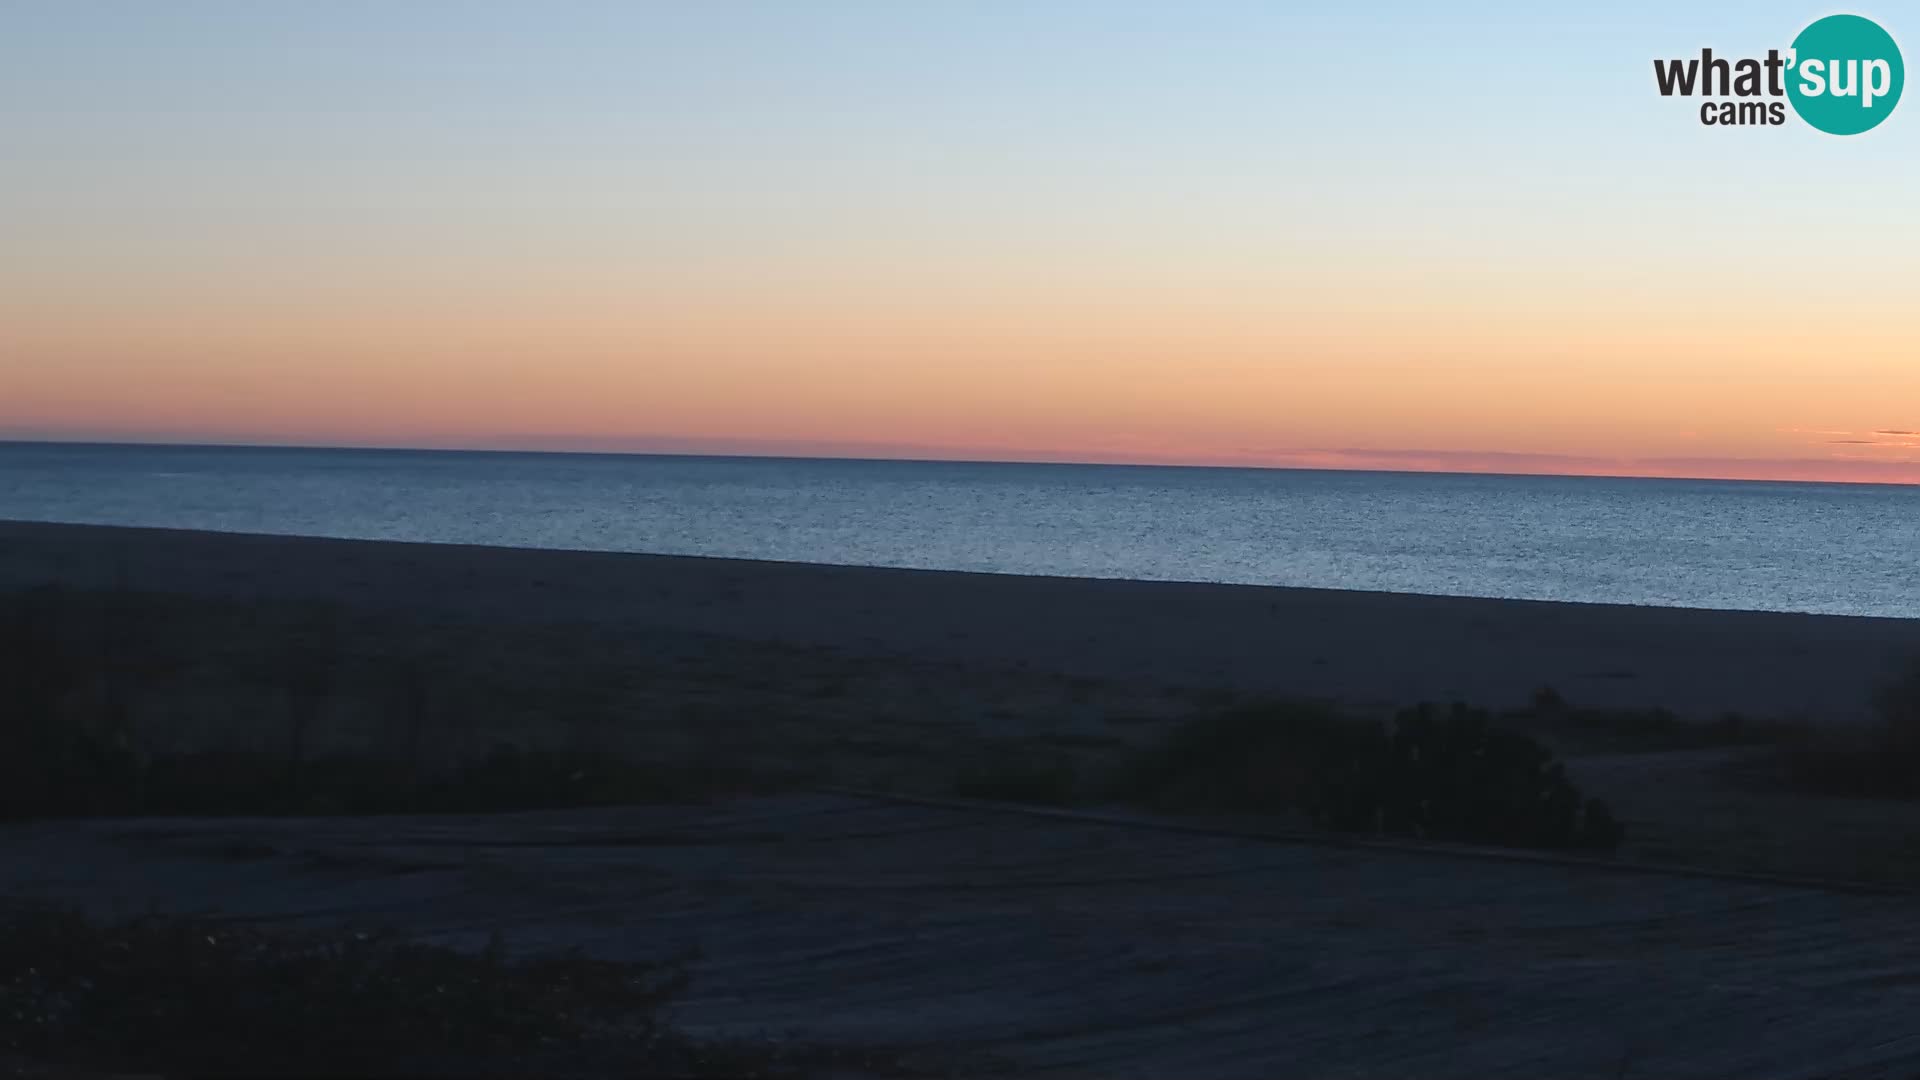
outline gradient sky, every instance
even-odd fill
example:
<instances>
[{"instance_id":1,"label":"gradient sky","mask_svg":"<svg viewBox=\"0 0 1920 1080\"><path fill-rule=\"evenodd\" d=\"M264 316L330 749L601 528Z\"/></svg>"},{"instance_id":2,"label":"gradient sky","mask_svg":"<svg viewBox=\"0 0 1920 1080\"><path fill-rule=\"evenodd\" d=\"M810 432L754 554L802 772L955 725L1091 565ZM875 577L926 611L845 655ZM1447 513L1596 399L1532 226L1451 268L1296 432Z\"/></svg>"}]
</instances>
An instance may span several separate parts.
<instances>
[{"instance_id":1,"label":"gradient sky","mask_svg":"<svg viewBox=\"0 0 1920 1080\"><path fill-rule=\"evenodd\" d=\"M484 3L0 1L0 438L571 448L1580 472L1920 481L1920 99L1865 136L1835 139L1805 127L1717 129L1699 125L1696 102L1657 96L1650 61L1693 54L1762 55L1832 9L1784 3L1501 5L1061 2ZM1861 8L1920 54L1920 7Z\"/></svg>"}]
</instances>

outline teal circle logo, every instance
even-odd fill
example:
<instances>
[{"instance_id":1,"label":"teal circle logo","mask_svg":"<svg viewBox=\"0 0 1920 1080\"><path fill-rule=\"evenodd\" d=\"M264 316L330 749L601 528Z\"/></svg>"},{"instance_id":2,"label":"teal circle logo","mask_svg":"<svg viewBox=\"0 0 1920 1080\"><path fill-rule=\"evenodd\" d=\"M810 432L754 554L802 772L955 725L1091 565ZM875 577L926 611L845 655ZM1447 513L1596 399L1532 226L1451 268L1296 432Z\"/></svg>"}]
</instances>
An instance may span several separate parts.
<instances>
[{"instance_id":1,"label":"teal circle logo","mask_svg":"<svg viewBox=\"0 0 1920 1080\"><path fill-rule=\"evenodd\" d=\"M1899 101L1904 84L1904 67L1899 48L1889 33L1873 21L1857 15L1845 14L1824 17L1807 26L1794 40L1786 93L1795 111L1811 126L1834 135L1856 135L1874 128L1890 114Z\"/></svg>"}]
</instances>

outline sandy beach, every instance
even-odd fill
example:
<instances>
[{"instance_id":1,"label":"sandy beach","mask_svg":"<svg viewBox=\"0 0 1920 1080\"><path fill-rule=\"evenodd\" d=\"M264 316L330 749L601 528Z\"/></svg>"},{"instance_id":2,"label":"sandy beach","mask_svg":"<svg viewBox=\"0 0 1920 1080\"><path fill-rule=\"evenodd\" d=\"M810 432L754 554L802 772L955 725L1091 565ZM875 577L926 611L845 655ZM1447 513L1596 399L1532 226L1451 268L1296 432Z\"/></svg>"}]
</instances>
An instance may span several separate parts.
<instances>
[{"instance_id":1,"label":"sandy beach","mask_svg":"<svg viewBox=\"0 0 1920 1080\"><path fill-rule=\"evenodd\" d=\"M1316 698L1375 715L1425 699L1517 708L1546 686L1581 707L1666 708L1700 721L1731 713L1847 729L1871 720L1871 697L1901 658L1920 655L1920 621L1568 604L1237 586L1003 576L672 557L13 523L0 525L0 590L52 583L132 597L113 617L133 658L132 736L156 754L228 747L284 756L293 737L292 692L315 704L301 736L311 752L344 751L451 766L505 743L874 790L949 795L965 769L1058 760L1098 773L1198 715L1269 698ZM1906 881L1920 879L1920 805L1806 796L1761 775L1772 767L1766 747L1625 740L1523 720L1565 760L1570 775L1631 822L1627 855L1668 863Z\"/></svg>"},{"instance_id":2,"label":"sandy beach","mask_svg":"<svg viewBox=\"0 0 1920 1080\"><path fill-rule=\"evenodd\" d=\"M1046 676L1176 692L1217 691L1329 699L1360 710L1386 709L1422 700L1463 700L1491 707L1519 706L1543 686L1588 706L1668 708L1688 717L1711 718L1726 712L1831 724L1864 719L1872 690L1901 659L1920 654L1920 620L1574 604L1268 587L1009 576L608 553L472 547L0 522L0 586L128 584L140 590L235 604L280 600L329 604L376 622L411 619L589 637L594 647L661 645L676 655L698 641L809 651L849 664L931 665L985 680Z\"/></svg>"},{"instance_id":3,"label":"sandy beach","mask_svg":"<svg viewBox=\"0 0 1920 1080\"><path fill-rule=\"evenodd\" d=\"M131 729L150 750L248 746L283 754L298 693L320 702L307 747L470 756L499 741L786 775L773 794L727 788L688 803L509 814L18 822L0 831L0 858L14 897L76 905L95 913L208 911L263 926L383 925L463 948L501 932L518 945L633 960L692 946L701 954L677 1016L694 1034L724 1038L776 1030L847 1046L908 1046L931 1062L982 1054L999 1068L1073 1075L1267 1076L1297 1071L1375 1075L1887 1075L1913 1064L1898 987L1910 984L1911 888L1920 878L1920 804L1810 795L1752 777L1773 750L1735 742L1678 747L1537 726L1579 785L1611 803L1631 831L1620 850L1601 860L1404 845L1354 846L1240 820L1017 806L955 795L956 768L982 749L1099 763L1220 706L1270 696L1327 698L1364 713L1434 698L1518 706L1544 685L1579 703L1856 724L1894 662L1920 652L1920 622L1186 584L1016 577L689 558L0 523L0 591L61 584L75 603L111 603L116 666L136 674Z\"/></svg>"}]
</instances>

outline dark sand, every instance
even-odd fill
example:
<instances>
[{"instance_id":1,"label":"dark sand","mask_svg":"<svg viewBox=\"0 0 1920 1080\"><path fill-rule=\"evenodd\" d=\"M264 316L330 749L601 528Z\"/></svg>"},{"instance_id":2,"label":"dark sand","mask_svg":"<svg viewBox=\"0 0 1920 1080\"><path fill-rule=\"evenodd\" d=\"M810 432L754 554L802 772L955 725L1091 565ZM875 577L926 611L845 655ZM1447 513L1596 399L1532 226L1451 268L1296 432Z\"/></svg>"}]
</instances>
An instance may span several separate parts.
<instances>
[{"instance_id":1,"label":"dark sand","mask_svg":"<svg viewBox=\"0 0 1920 1080\"><path fill-rule=\"evenodd\" d=\"M1672 874L1625 873L1546 860L1491 861L1431 853L1302 845L986 809L799 794L699 807L655 807L472 817L62 822L0 828L0 872L14 894L117 913L220 910L251 922L387 925L454 946L479 948L496 931L512 946L643 960L695 946L691 988L672 1016L695 1033L914 1048L908 1059L964 1076L1145 1077L1776 1078L1913 1077L1919 1067L1920 930L1914 898ZM1006 1072L966 1068L983 1055Z\"/></svg>"},{"instance_id":2,"label":"dark sand","mask_svg":"<svg viewBox=\"0 0 1920 1080\"><path fill-rule=\"evenodd\" d=\"M699 945L684 1023L714 1035L796 1031L808 1037L978 1054L1061 1075L1788 1076L1912 1074L1914 897L1698 876L1685 867L1920 883L1920 805L1813 797L1743 778L1769 748L1558 744L1572 776L1630 823L1626 860L1666 867L1648 872L1247 839L821 792L822 783L948 794L959 762L984 746L1098 757L1249 692L1331 698L1370 710L1434 697L1513 706L1548 684L1575 702L1845 723L1866 718L1869 692L1898 657L1920 654L1920 622L1464 599L1270 588L1009 577L659 557L0 523L0 585L115 586L142 681L132 704L137 738L156 746L286 737L289 642L320 641L330 659L316 744L390 745L399 732L395 672L425 673L432 748L466 754L496 737L802 770L811 790L703 805L464 817L50 823L0 826L0 867L14 896L77 902L101 912L219 909L245 919L389 924L464 945L500 930L516 943L628 957Z\"/></svg>"},{"instance_id":3,"label":"dark sand","mask_svg":"<svg viewBox=\"0 0 1920 1080\"><path fill-rule=\"evenodd\" d=\"M133 644L132 737L152 752L234 746L285 753L293 734L290 686L321 709L303 738L310 751L365 751L427 763L469 760L502 742L789 777L799 782L946 795L963 775L1010 761L1066 760L1094 776L1187 718L1262 694L1325 698L1373 712L1432 698L1499 707L1520 705L1544 685L1585 706L1663 706L1703 719L1726 713L1847 725L1870 717L1870 696L1898 657L1920 655L1920 621L1565 604L1275 588L1023 577L668 557L0 523L0 589L53 582L85 587L127 583L139 600L116 616ZM1920 804L1812 797L1777 781L1770 747L1731 745L1684 749L1535 724L1585 791L1605 799L1631 826L1626 856L1667 863L1920 883ZM317 691L300 645L314 640L327 670ZM409 705L408 679L426 686L424 713Z\"/></svg>"},{"instance_id":4,"label":"dark sand","mask_svg":"<svg viewBox=\"0 0 1920 1080\"><path fill-rule=\"evenodd\" d=\"M589 630L602 641L712 638L831 653L841 658L912 662L1176 688L1327 698L1364 710L1455 698L1492 707L1518 706L1544 685L1585 706L1660 706L1703 719L1734 711L1756 717L1851 723L1867 716L1871 692L1903 657L1920 656L1920 620L1592 605L1268 587L988 575L627 554L530 550L0 522L0 588L52 582L101 585L122 579L136 588L203 599L323 601L366 614L401 614L474 625L532 624Z\"/></svg>"}]
</instances>

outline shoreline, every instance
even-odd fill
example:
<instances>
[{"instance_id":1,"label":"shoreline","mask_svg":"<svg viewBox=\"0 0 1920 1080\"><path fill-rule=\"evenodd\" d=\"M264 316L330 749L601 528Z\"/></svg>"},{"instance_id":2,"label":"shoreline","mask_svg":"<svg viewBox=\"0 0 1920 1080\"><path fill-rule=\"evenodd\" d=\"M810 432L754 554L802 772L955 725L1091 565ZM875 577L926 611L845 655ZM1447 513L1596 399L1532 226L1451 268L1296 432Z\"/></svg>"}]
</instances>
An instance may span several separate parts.
<instances>
[{"instance_id":1,"label":"shoreline","mask_svg":"<svg viewBox=\"0 0 1920 1080\"><path fill-rule=\"evenodd\" d=\"M79 530L192 537L388 546L434 550L544 554L568 557L614 557L734 566L941 576L1047 582L1260 590L1331 597L1401 598L1409 600L1454 601L1616 611L1685 612L1718 615L1842 620L1920 626L1920 616L1887 616L1785 609L1716 607L1448 593L1430 593L1178 578L1134 578L1035 573L1006 570L977 570L757 558L738 556L473 543L462 541L394 539L94 523L37 521L0 518L0 543L14 530ZM1786 483L1791 481L1704 480L1699 482L1756 483ZM0 585L7 583L6 568L0 564ZM1669 479L1632 477L1595 477L1599 479ZM1498 474L1525 477L1533 474Z\"/></svg>"},{"instance_id":2,"label":"shoreline","mask_svg":"<svg viewBox=\"0 0 1920 1080\"><path fill-rule=\"evenodd\" d=\"M351 613L444 620L477 627L569 627L602 639L720 639L831 653L862 660L951 665L981 673L1015 671L1233 693L1328 699L1362 710L1385 710L1423 700L1461 700L1495 708L1519 705L1545 686L1584 706L1665 709L1704 720L1728 713L1829 723L1865 720L1874 686L1920 650L1920 619L1447 596L1257 585L1046 576L626 553L0 521L0 589L50 584L98 588L124 580L134 589L218 601L290 600L338 605Z\"/></svg>"}]
</instances>

